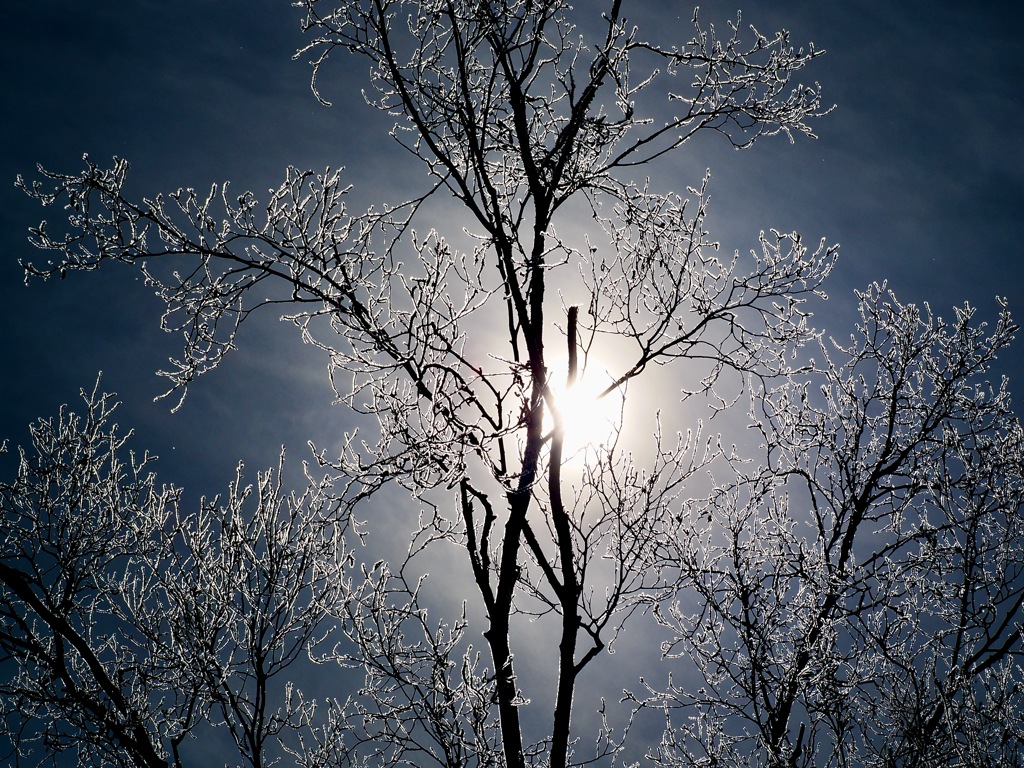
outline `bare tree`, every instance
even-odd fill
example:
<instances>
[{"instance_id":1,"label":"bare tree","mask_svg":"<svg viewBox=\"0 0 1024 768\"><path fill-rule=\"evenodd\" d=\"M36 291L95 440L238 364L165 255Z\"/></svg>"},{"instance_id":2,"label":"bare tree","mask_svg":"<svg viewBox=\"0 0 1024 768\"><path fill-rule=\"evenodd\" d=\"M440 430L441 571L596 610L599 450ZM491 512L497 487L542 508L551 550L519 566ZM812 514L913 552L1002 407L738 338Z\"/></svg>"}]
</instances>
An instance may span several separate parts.
<instances>
[{"instance_id":1,"label":"bare tree","mask_svg":"<svg viewBox=\"0 0 1024 768\"><path fill-rule=\"evenodd\" d=\"M700 713L699 719L675 719L656 757L662 765L787 765L970 766L1021 765L1024 736L1020 691L1024 554L1022 427L1012 413L1005 383L993 386L986 377L998 353L1009 344L1016 329L1005 309L990 331L975 322L972 307L957 308L954 322L946 323L924 308L901 304L881 285L860 294L861 323L847 344L822 345L822 360L806 378L796 377L773 390L756 393L751 419L761 432L763 455L756 469L729 467L708 498L687 500L690 523L669 556L686 574L685 582L700 598L680 598L660 618L677 633L666 652L693 660L703 679L699 687L654 691L645 705Z\"/></svg>"},{"instance_id":2,"label":"bare tree","mask_svg":"<svg viewBox=\"0 0 1024 768\"><path fill-rule=\"evenodd\" d=\"M797 234L766 233L752 254L723 257L706 231L708 178L681 195L658 192L628 175L711 130L741 148L764 136L806 134L823 109L819 89L795 79L819 51L730 22L722 32L694 16L692 38L677 47L649 41L625 20L620 0L592 19L559 1L302 2L315 77L337 53L363 57L372 67L371 105L396 117L393 137L433 180L417 197L352 215L340 173L291 170L266 204L215 185L203 196L190 189L136 202L125 196L126 161L19 183L44 205L65 205L69 225L56 235L44 224L33 230L35 245L58 254L56 262L25 267L42 278L113 261L136 266L167 304L162 326L184 336L184 353L165 374L178 395L233 348L238 328L259 308L284 304L305 339L325 350L339 402L372 421L335 456L316 454L337 479L313 483L307 497L289 501L262 475L258 508L286 521L287 551L311 549L292 576L264 577L278 533L248 542L249 529L178 513L137 533L128 511L112 523L142 537L126 557L143 570L114 581L108 614L138 634L150 667L188 680L157 713L160 685L118 658L100 657L102 623L83 615L76 630L97 661L80 674L85 687L124 670L99 700L108 712L126 685L152 685L118 710L120 732L96 732L94 713L64 715L59 691L42 692L45 722L69 722L83 747L128 763L157 764L203 719L226 725L242 759L259 766L276 738L300 765L571 765L616 759L623 742L607 722L584 753L572 718L580 677L638 611L650 609L680 636L668 655L693 658L705 680L698 690L671 683L625 699L642 709L690 707L702 717L690 726L671 721L656 758L665 763L811 763L820 758L901 760L879 736L898 710L864 727L866 670L890 674L904 686L921 685L920 734L909 720L902 743L917 754L961 738L960 710L972 713L971 738L992 736L979 684L1008 678L1019 629L1019 594L991 536L1012 540L1012 495L980 504L977 514L992 522L970 528L963 505L991 481L973 474L958 450L990 456L1010 445L1005 393L970 399L964 389L1012 334L1008 318L986 347L964 317L955 336L913 324L917 346L886 341L895 325L869 326L864 343L830 350L821 366L804 349L817 340L803 304L820 293L837 251L823 243L809 250ZM572 387L610 365L597 397L625 401L634 382L685 363L683 398L717 412L748 398L765 450L760 462L723 445L696 422L673 438L658 430L642 452L617 420L605 440L577 449L565 442ZM938 629L892 631L887 623L938 582L940 561L996 600L995 613L963 634L956 651L935 640L931 668L915 654ZM394 561L345 568L347 551L336 536L354 524L353 512L391 483L403 487L421 509L408 550ZM276 715L268 703L268 684L304 648L317 660L363 670L364 686L319 707L296 692ZM415 562L425 552L453 544L461 551L478 595L468 610L443 620L431 619ZM191 567L200 602L240 573L243 598L194 605L188 642L174 639L172 582ZM516 654L537 654L534 626L553 627L550 690L526 690L516 671ZM13 657L22 631L63 638L59 623L24 619L14 572L2 580L13 624L4 626ZM455 198L466 214L456 230L418 232L438 191ZM532 699L552 703L546 726L529 725L521 713ZM951 542L969 537L984 549L954 563ZM956 353L967 362L944 381L936 356ZM926 495L947 500L916 520L906 511ZM472 646L475 611L480 611L487 658ZM578 240L559 233L584 215L592 226ZM884 307L869 293L862 302L876 324ZM251 614L268 617L266 625L233 633ZM910 557L935 534L932 560ZM934 623L953 622L953 602L933 614ZM135 585L151 585L162 598L143 597ZM75 592L69 610L93 601ZM821 378L823 394L802 398ZM238 482L226 508L242 501ZM873 550L885 525L894 533Z\"/></svg>"},{"instance_id":3,"label":"bare tree","mask_svg":"<svg viewBox=\"0 0 1024 768\"><path fill-rule=\"evenodd\" d=\"M182 512L178 489L157 486L148 454L123 456L127 439L110 421L117 403L97 388L84 396L84 414L63 410L59 417L32 426L32 453L22 451L16 481L0 486L5 525L0 552L0 645L5 659L17 661L16 673L0 684L5 703L5 730L17 747L16 763L36 764L70 749L80 765L181 766L180 746L202 723L225 727L240 759L255 768L267 764L268 740L281 738L307 721L310 707L285 700L286 686L278 677L318 638L343 586L347 554L329 482L313 481L301 497L282 493L279 470L260 474L255 486L244 485L240 474L225 496L201 501L199 512Z\"/></svg>"}]
</instances>

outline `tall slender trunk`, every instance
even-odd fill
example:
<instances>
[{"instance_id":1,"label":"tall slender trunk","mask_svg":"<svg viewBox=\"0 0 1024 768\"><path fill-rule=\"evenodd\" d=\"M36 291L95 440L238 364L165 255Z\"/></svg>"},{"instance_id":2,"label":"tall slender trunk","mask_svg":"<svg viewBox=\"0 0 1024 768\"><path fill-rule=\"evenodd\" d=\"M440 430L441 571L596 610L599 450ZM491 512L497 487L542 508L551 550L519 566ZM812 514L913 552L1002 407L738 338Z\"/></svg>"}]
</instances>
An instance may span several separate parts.
<instances>
[{"instance_id":1,"label":"tall slender trunk","mask_svg":"<svg viewBox=\"0 0 1024 768\"><path fill-rule=\"evenodd\" d=\"M508 638L508 621L492 620L491 625L485 636L489 644L493 662L495 666L496 688L502 744L507 768L525 768L525 759L517 700L516 684Z\"/></svg>"},{"instance_id":2,"label":"tall slender trunk","mask_svg":"<svg viewBox=\"0 0 1024 768\"><path fill-rule=\"evenodd\" d=\"M552 439L548 480L552 520L556 532L561 570L561 583L557 593L562 612L562 626L559 647L559 664L550 755L550 768L565 768L568 760L568 745L571 733L572 704L578 669L576 665L576 653L580 623L579 612L580 589L576 572L572 533L561 492L561 469L564 440L564 430L560 419L556 413L556 427ZM567 395L575 383L577 370L576 329L578 308L573 306L568 309L567 327L568 341L568 365L566 385Z\"/></svg>"},{"instance_id":3,"label":"tall slender trunk","mask_svg":"<svg viewBox=\"0 0 1024 768\"><path fill-rule=\"evenodd\" d=\"M509 628L515 590L520 577L519 553L523 540L526 517L532 496L532 487L542 443L541 429L543 412L542 388L535 383L533 399L527 426L528 435L519 487L508 495L509 513L501 548L498 579L493 608L490 612L488 630L484 633L490 647L494 669L503 747L507 768L526 768L518 706L518 693L509 638Z\"/></svg>"}]
</instances>

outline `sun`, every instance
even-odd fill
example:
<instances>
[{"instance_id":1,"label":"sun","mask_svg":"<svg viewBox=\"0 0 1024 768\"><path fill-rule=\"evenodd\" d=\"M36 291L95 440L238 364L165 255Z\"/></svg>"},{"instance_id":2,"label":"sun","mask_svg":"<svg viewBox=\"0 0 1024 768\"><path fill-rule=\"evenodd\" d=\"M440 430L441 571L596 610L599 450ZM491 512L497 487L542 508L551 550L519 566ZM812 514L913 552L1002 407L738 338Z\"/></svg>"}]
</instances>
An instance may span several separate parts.
<instances>
[{"instance_id":1,"label":"sun","mask_svg":"<svg viewBox=\"0 0 1024 768\"><path fill-rule=\"evenodd\" d=\"M601 366L591 361L571 387L566 386L567 361L561 360L552 365L549 383L555 405L559 412L564 431L563 457L568 460L591 449L607 448L616 440L622 426L622 410L623 398L619 389L607 390L614 378ZM545 433L553 431L555 421L551 412L545 411Z\"/></svg>"}]
</instances>

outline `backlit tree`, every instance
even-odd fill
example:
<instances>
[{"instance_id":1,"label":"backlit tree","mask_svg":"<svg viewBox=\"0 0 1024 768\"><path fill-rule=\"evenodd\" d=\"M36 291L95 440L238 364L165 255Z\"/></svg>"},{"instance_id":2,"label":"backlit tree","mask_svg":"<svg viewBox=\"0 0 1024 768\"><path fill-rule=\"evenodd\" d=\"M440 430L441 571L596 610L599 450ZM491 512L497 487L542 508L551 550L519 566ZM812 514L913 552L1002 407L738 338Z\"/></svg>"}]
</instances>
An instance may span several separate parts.
<instances>
[{"instance_id":1,"label":"backlit tree","mask_svg":"<svg viewBox=\"0 0 1024 768\"><path fill-rule=\"evenodd\" d=\"M554 0L304 1L313 80L339 56L354 56L371 67L370 105L394 117L393 139L431 180L413 196L352 214L341 172L290 170L266 202L220 185L135 201L123 192L129 164L122 160L20 183L44 205L65 207L66 225L33 229L34 244L56 256L25 268L40 278L119 262L136 267L166 303L163 328L182 334L183 352L164 373L177 397L228 354L252 313L282 308L304 339L324 350L337 397L357 424L337 456L319 450L304 493L287 494L272 471L189 513L133 459L123 464L105 395L88 395L85 421L68 414L37 426L15 483L2 487L5 521L1 645L18 670L4 690L17 703L6 724L18 748L78 746L84 761L146 766L188 762L179 745L207 724L226 728L240 760L257 767L280 755L301 765L564 766L621 759L630 718L655 710L667 718L662 743L630 747L663 765L973 765L1020 760L1020 434L1005 389L985 377L1015 328L1005 311L988 335L967 307L949 325L874 288L859 296L863 322L848 344L826 341L810 325L806 301L819 299L837 249L771 230L749 255L722 255L707 231L708 177L679 195L655 189L637 173L710 131L741 149L768 135L811 136L809 121L824 114L819 87L798 80L819 51L733 23L717 28L693 15L692 31L672 46L644 37L616 0L601 15ZM580 732L578 683L621 633L652 616L667 634L665 661L630 692L607 691L629 714L624 728ZM394 559L361 563L351 539L363 533L358 514L391 485L408 492L411 538ZM428 552L455 545L470 576L463 612L438 618L417 565ZM320 664L358 669L364 681L320 703L277 681L303 652ZM603 437L573 444L575 402L588 379L611 408ZM635 391L667 374L680 394L631 431ZM678 396L689 414L747 414L752 431L723 440L698 417L680 424ZM517 658L542 655L551 675L529 682L517 675ZM463 215L447 230L436 206L453 198ZM82 550L72 531L84 526L96 540Z\"/></svg>"}]
</instances>

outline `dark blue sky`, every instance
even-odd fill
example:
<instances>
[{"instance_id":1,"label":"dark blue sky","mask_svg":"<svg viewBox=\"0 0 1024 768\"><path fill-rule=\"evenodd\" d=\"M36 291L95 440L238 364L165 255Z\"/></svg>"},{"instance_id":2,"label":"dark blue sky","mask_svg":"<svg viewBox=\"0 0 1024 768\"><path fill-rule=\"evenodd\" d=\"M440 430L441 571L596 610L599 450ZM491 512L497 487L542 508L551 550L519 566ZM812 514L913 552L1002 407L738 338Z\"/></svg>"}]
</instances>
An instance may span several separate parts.
<instances>
[{"instance_id":1,"label":"dark blue sky","mask_svg":"<svg viewBox=\"0 0 1024 768\"><path fill-rule=\"evenodd\" d=\"M0 436L23 442L27 421L52 412L104 370L104 384L124 398L122 420L140 433L136 445L160 452L164 477L201 489L223 486L239 457L264 466L286 442L296 458L305 457L307 438L330 443L344 427L344 412L332 408L323 359L301 344L291 328L267 318L240 337L240 350L222 369L199 381L182 411L170 416L168 401L151 403L164 384L152 374L179 346L157 327L161 307L128 269L70 275L68 280L23 285L17 259L39 257L26 242L26 228L60 212L41 210L12 186L16 173L32 176L37 161L54 170L77 170L83 151L103 165L115 154L132 162L131 187L138 196L225 180L262 194L282 179L284 167L346 166L361 201L395 201L394 188L423 180L386 138L387 122L361 102L365 64L337 58L324 88L335 107L321 107L309 93L307 65L289 58L302 39L298 12L285 0L126 0L116 3L39 0L8 5L3 26L0 143L0 344ZM844 336L852 319L852 289L883 278L906 300L930 300L938 313L949 315L951 304L969 299L992 317L995 294L1005 295L1024 318L1024 254L1017 231L1024 216L1024 50L1010 3L765 1L742 3L745 21L765 31L788 27L796 44L812 41L829 52L807 71L838 109L817 124L818 141L769 139L740 154L715 141L699 142L654 172L659 183L679 190L698 181L705 167L713 169L711 233L729 250L753 247L760 229L800 230L811 243L822 237L842 244L840 267L831 282L828 315L817 321ZM640 2L632 15L642 24L656 22L658 35L688 37L689 4ZM702 3L703 19L724 24L741 1ZM1023 348L1003 362L1024 396Z\"/></svg>"}]
</instances>

